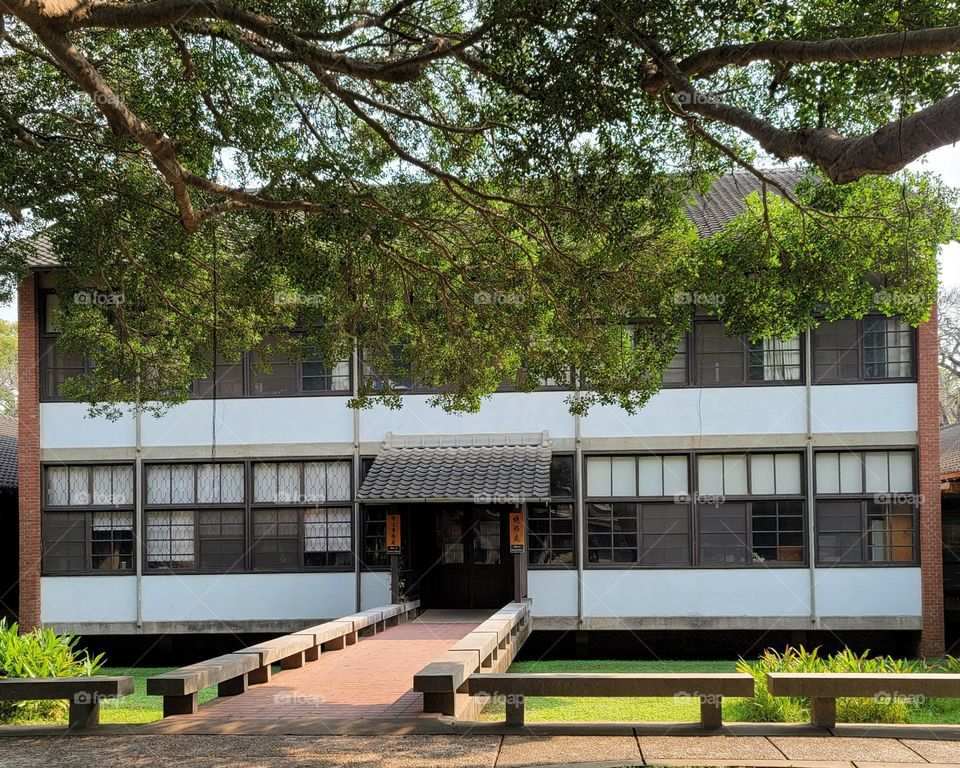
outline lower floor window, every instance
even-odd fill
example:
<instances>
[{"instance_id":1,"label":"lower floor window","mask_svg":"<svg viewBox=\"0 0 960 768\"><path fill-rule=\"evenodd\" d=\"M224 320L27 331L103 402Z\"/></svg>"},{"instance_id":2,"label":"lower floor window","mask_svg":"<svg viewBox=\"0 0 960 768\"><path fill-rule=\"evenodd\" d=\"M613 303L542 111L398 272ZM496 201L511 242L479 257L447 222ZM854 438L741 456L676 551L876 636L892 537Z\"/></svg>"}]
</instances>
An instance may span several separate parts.
<instances>
[{"instance_id":1,"label":"lower floor window","mask_svg":"<svg viewBox=\"0 0 960 768\"><path fill-rule=\"evenodd\" d=\"M818 500L816 505L817 527L817 559L822 563L858 564L880 562L916 562L915 542L917 510L913 504L884 502L874 499L852 500Z\"/></svg>"},{"instance_id":2,"label":"lower floor window","mask_svg":"<svg viewBox=\"0 0 960 768\"><path fill-rule=\"evenodd\" d=\"M691 564L690 525L690 506L685 503L656 502L650 503L611 502L607 503L588 503L587 508L588 563L612 565L624 564L685 566Z\"/></svg>"},{"instance_id":3,"label":"lower floor window","mask_svg":"<svg viewBox=\"0 0 960 768\"><path fill-rule=\"evenodd\" d=\"M349 567L352 563L352 549L351 510L348 506L336 508L310 509L304 511L304 565L308 567Z\"/></svg>"},{"instance_id":4,"label":"lower floor window","mask_svg":"<svg viewBox=\"0 0 960 768\"><path fill-rule=\"evenodd\" d=\"M574 507L573 503L554 503L552 504L535 504L528 507L527 514L529 565L560 565L571 566L575 564Z\"/></svg>"},{"instance_id":5,"label":"lower floor window","mask_svg":"<svg viewBox=\"0 0 960 768\"><path fill-rule=\"evenodd\" d=\"M804 538L804 503L800 500L753 500L698 504L698 510L700 563L706 565L735 565L773 563L803 563L805 559Z\"/></svg>"},{"instance_id":6,"label":"lower floor window","mask_svg":"<svg viewBox=\"0 0 960 768\"><path fill-rule=\"evenodd\" d=\"M46 512L43 517L42 534L43 545L42 558L44 572L133 571L134 565L133 510L97 510L89 512Z\"/></svg>"}]
</instances>

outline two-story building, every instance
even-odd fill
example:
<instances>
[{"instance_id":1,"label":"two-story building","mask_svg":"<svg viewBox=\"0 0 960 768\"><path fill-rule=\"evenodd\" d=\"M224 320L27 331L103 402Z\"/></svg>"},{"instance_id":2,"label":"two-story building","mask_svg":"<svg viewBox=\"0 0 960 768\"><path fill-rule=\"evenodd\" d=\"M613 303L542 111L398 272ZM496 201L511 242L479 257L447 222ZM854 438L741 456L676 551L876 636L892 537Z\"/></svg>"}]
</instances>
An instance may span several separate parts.
<instances>
[{"instance_id":1,"label":"two-story building","mask_svg":"<svg viewBox=\"0 0 960 768\"><path fill-rule=\"evenodd\" d=\"M429 395L410 382L399 411L378 405L360 412L346 406L364 369L359 353L340 363L276 361L270 373L260 371L251 353L195 386L192 399L161 416L128 414L116 421L88 417L86 405L60 399L59 385L85 364L57 350L52 274L58 264L40 244L20 293L20 616L25 625L41 624L91 635L278 631L386 603L391 597L391 540L399 528L399 591L420 597L426 607L496 607L519 595L531 597L536 628L564 630L815 630L896 634L916 640L924 654L943 650L936 320L914 329L881 315L828 323L788 341L751 342L727 334L717 320L699 316L665 375L663 390L634 415L613 406L596 406L583 416L569 413L569 385L555 384L531 393L497 392L474 414L455 415L428 406ZM757 186L750 176L725 176L689 213L703 236L711 235L743 208L743 197Z\"/></svg>"}]
</instances>

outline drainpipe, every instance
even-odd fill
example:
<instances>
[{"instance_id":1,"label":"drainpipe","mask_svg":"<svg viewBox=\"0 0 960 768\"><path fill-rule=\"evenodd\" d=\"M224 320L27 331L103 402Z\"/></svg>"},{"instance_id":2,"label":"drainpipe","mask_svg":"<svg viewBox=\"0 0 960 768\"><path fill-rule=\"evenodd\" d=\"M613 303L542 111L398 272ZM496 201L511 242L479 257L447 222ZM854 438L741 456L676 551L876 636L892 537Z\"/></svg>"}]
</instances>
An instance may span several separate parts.
<instances>
[{"instance_id":1,"label":"drainpipe","mask_svg":"<svg viewBox=\"0 0 960 768\"><path fill-rule=\"evenodd\" d=\"M359 408L353 408L353 459L352 463L353 483L353 498L352 503L354 524L353 531L355 574L355 603L357 612L362 611L361 546L362 542L360 512L360 505L356 498L360 482L360 412ZM359 381L359 350L355 338L351 363L353 391L355 394Z\"/></svg>"},{"instance_id":2,"label":"drainpipe","mask_svg":"<svg viewBox=\"0 0 960 768\"><path fill-rule=\"evenodd\" d=\"M141 413L139 405L135 412L135 454L134 477L135 511L136 551L135 563L136 585L136 634L142 633L142 596L143 562L145 550L143 533L145 525L141 484L142 472L142 448Z\"/></svg>"},{"instance_id":3,"label":"drainpipe","mask_svg":"<svg viewBox=\"0 0 960 768\"><path fill-rule=\"evenodd\" d=\"M813 375L812 354L812 332L808 331L804 335L805 375L806 460L806 494L808 510L808 543L810 608L810 623L813 629L819 629L819 618L817 613L816 592L816 552L815 519L814 453L812 415L812 379Z\"/></svg>"},{"instance_id":4,"label":"drainpipe","mask_svg":"<svg viewBox=\"0 0 960 768\"><path fill-rule=\"evenodd\" d=\"M575 481L576 494L575 505L577 525L576 531L577 551L577 623L578 629L582 628L584 621L584 588L583 584L584 570L584 561L586 554L586 542L585 537L586 525L584 504L583 473L583 459L581 425L581 417L578 413L574 416L575 438Z\"/></svg>"}]
</instances>

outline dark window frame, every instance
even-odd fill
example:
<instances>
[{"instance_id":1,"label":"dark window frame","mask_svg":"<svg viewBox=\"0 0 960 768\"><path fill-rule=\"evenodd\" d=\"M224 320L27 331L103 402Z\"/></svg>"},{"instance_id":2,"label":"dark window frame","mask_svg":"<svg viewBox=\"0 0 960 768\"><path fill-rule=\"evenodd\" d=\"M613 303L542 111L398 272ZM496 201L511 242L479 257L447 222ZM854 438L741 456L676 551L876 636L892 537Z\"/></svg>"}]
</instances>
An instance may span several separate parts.
<instances>
[{"instance_id":1,"label":"dark window frame","mask_svg":"<svg viewBox=\"0 0 960 768\"><path fill-rule=\"evenodd\" d=\"M813 500L815 524L814 546L817 566L848 568L918 567L920 563L920 528L919 477L919 460L918 449L913 446L885 446L855 449L822 447L814 453L814 496ZM898 503L912 505L912 541L913 557L909 560L870 560L867 551L869 545L868 508L871 503L883 504L888 509ZM859 519L860 559L856 561L841 561L823 560L820 555L820 534L839 534L848 532L830 529L824 530L820 525L819 502L858 503L860 507ZM895 491L885 492L870 492L866 490L867 473L865 455L871 453L892 453L910 453L912 457L912 466L914 491L908 493ZM816 474L817 455L831 453L851 453L860 454L861 492L819 493ZM885 502L878 502L876 497L885 495L894 498ZM902 496L910 501L895 501Z\"/></svg>"},{"instance_id":2,"label":"dark window frame","mask_svg":"<svg viewBox=\"0 0 960 768\"><path fill-rule=\"evenodd\" d=\"M690 335L691 341L688 350L687 377L688 385L697 388L714 388L784 386L801 386L805 385L806 354L804 333L797 334L798 344L798 378L784 380L750 379L751 353L758 350L751 349L751 342L743 335L732 336L726 333L721 321L713 318L697 317L694 321ZM700 355L697 346L704 328L720 326L727 338L739 340L741 377L738 381L703 381L701 375Z\"/></svg>"},{"instance_id":3,"label":"dark window frame","mask_svg":"<svg viewBox=\"0 0 960 768\"><path fill-rule=\"evenodd\" d=\"M551 458L551 497L548 503L529 503L525 504L526 550L527 568L534 570L577 570L579 562L579 519L577 499L577 486L576 457L574 453L566 452L555 452ZM565 547L554 547L552 543L555 536L565 536L563 532L554 532L555 514L553 509L555 505L569 505L571 512L571 532L570 563L551 562L541 563L534 562L534 554L539 552L566 551ZM553 476L552 465L555 460L569 461L570 482L569 493L553 493L557 488L555 481L559 478ZM546 534L548 547L532 547L531 519L546 520L548 529ZM544 507L545 515L535 518L531 518L531 508ZM538 538L543 538L541 533Z\"/></svg>"},{"instance_id":4,"label":"dark window frame","mask_svg":"<svg viewBox=\"0 0 960 768\"><path fill-rule=\"evenodd\" d=\"M136 542L136 509L135 502L138 491L138 480L133 463L124 461L74 461L68 462L40 462L41 576L65 576L84 575L107 576L129 576L135 573L139 554ZM131 520L131 538L130 569L102 569L93 567L94 552L93 526L95 513L118 512L129 513ZM79 569L52 569L48 567L47 544L46 536L53 517L60 516L83 516L84 567ZM50 467L83 467L88 469L88 485L91 503L84 505L54 505L49 503L47 489L47 473ZM131 504L93 504L93 471L94 467L130 467L133 476Z\"/></svg>"},{"instance_id":5,"label":"dark window frame","mask_svg":"<svg viewBox=\"0 0 960 768\"><path fill-rule=\"evenodd\" d=\"M910 338L911 362L911 374L906 377L866 377L865 346L865 336L863 326L864 320L870 319L887 318L887 316L877 313L869 313L860 318L844 318L840 321L856 322L856 331L857 343L856 349L857 359L857 377L853 379L830 378L818 375L816 361L816 332L830 323L822 319L817 327L807 332L811 334L811 349L815 358L811 362L812 385L831 385L829 386L860 384L909 383L917 381L918 328L908 327Z\"/></svg>"}]
</instances>

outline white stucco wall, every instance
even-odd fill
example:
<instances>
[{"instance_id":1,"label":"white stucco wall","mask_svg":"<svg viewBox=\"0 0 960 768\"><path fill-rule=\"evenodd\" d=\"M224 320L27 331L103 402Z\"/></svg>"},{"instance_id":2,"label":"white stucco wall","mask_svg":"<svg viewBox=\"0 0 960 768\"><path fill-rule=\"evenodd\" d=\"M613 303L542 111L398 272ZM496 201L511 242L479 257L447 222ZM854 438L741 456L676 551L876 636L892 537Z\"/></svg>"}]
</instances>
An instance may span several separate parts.
<instances>
[{"instance_id":1,"label":"white stucco wall","mask_svg":"<svg viewBox=\"0 0 960 768\"><path fill-rule=\"evenodd\" d=\"M534 616L555 617L576 617L578 603L577 572L562 570L528 570L528 595L533 599L532 610Z\"/></svg>"},{"instance_id":2,"label":"white stucco wall","mask_svg":"<svg viewBox=\"0 0 960 768\"><path fill-rule=\"evenodd\" d=\"M390 574L385 572L363 572L361 576L361 610L367 610L390 604Z\"/></svg>"},{"instance_id":3,"label":"white stucco wall","mask_svg":"<svg viewBox=\"0 0 960 768\"><path fill-rule=\"evenodd\" d=\"M859 615L884 616L918 616L922 614L921 591L921 568L898 567L894 568L849 568L817 569L817 613L823 617Z\"/></svg>"},{"instance_id":4,"label":"white stucco wall","mask_svg":"<svg viewBox=\"0 0 960 768\"><path fill-rule=\"evenodd\" d=\"M41 621L45 623L66 624L89 622L136 622L136 577L107 575L102 576L62 576L41 578Z\"/></svg>"}]
</instances>

